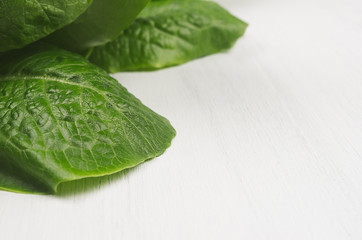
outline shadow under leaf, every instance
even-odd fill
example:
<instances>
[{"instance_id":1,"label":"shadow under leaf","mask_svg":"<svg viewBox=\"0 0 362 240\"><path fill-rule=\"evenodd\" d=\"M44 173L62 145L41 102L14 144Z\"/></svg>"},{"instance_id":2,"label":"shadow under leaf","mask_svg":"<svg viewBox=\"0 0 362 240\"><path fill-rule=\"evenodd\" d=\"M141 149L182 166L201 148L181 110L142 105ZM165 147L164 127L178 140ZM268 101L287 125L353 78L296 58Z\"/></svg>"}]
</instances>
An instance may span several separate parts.
<instances>
[{"instance_id":1,"label":"shadow under leaf","mask_svg":"<svg viewBox=\"0 0 362 240\"><path fill-rule=\"evenodd\" d=\"M137 167L132 168L123 170L117 173L109 175L98 177L90 177L78 180L71 181L62 183L58 186L58 190L55 196L58 197L70 197L76 195L80 195L88 193L96 190L118 181L124 180L127 174L135 170Z\"/></svg>"}]
</instances>

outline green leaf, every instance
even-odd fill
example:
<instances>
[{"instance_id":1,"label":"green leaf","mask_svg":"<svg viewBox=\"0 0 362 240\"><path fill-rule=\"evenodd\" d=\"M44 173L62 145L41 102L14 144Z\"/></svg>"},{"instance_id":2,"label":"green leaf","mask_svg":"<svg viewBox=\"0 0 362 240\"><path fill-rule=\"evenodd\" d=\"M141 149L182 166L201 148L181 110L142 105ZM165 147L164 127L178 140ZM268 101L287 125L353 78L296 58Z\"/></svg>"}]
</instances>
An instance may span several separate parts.
<instances>
[{"instance_id":1,"label":"green leaf","mask_svg":"<svg viewBox=\"0 0 362 240\"><path fill-rule=\"evenodd\" d=\"M13 49L20 48L39 39L72 22L82 13L86 10L93 0L12 0L4 0L0 2L0 52L4 52Z\"/></svg>"},{"instance_id":2,"label":"green leaf","mask_svg":"<svg viewBox=\"0 0 362 240\"><path fill-rule=\"evenodd\" d=\"M64 28L54 33L47 38L46 41L53 43L65 49L77 52L82 52L91 47L102 45L115 39L121 32L123 30L133 23L136 17L147 4L149 0L93 0L92 4L85 13L80 16L76 21Z\"/></svg>"},{"instance_id":3,"label":"green leaf","mask_svg":"<svg viewBox=\"0 0 362 240\"><path fill-rule=\"evenodd\" d=\"M162 154L170 144L175 132L168 120L157 114L145 106L114 79L108 76L106 72L91 64L81 56L48 46L36 46L32 45L20 51L11 51L0 59L0 189L17 192L38 193L55 193L60 183L88 177L108 175L132 167Z\"/></svg>"},{"instance_id":4,"label":"green leaf","mask_svg":"<svg viewBox=\"0 0 362 240\"><path fill-rule=\"evenodd\" d=\"M94 48L89 57L90 61L110 72L142 70L154 70L184 63L191 60L204 56L226 50L233 46L236 40L244 34L247 24L233 16L227 11L215 3L204 1L187 1L159 1L151 2L140 15L140 17L114 41L102 46Z\"/></svg>"}]
</instances>

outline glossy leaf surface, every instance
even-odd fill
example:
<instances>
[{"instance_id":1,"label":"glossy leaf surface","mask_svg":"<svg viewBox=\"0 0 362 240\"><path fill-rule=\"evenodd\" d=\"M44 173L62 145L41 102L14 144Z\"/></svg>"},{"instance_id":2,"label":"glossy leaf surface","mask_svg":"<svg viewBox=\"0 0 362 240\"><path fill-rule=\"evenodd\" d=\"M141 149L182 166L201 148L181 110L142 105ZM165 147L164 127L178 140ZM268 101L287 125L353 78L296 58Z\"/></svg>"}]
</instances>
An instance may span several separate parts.
<instances>
[{"instance_id":1,"label":"glossy leaf surface","mask_svg":"<svg viewBox=\"0 0 362 240\"><path fill-rule=\"evenodd\" d=\"M4 52L13 49L20 48L39 39L72 22L88 8L92 1L93 0L9 0L4 0L0 2L0 52Z\"/></svg>"},{"instance_id":2,"label":"glossy leaf surface","mask_svg":"<svg viewBox=\"0 0 362 240\"><path fill-rule=\"evenodd\" d=\"M108 76L106 72L91 64L81 56L51 47L36 46L32 45L20 51L12 51L0 59L0 189L18 192L41 193L52 193L57 191L57 187L60 183L88 177L108 175L139 164L162 154L170 144L175 132L168 120L157 114L145 106L114 79Z\"/></svg>"},{"instance_id":3,"label":"glossy leaf surface","mask_svg":"<svg viewBox=\"0 0 362 240\"><path fill-rule=\"evenodd\" d=\"M92 5L74 22L49 36L46 40L68 50L76 52L82 52L88 49L88 48L101 45L113 40L126 28L131 25L141 10L145 7L149 0L93 0Z\"/></svg>"},{"instance_id":4,"label":"glossy leaf surface","mask_svg":"<svg viewBox=\"0 0 362 240\"><path fill-rule=\"evenodd\" d=\"M184 63L191 60L204 56L223 51L232 47L236 40L244 34L247 24L233 16L227 11L214 2L202 1L177 0L175 1L155 1L150 3L141 14L139 18L114 41L102 46L94 48L89 60L94 63L110 72L145 70L154 70Z\"/></svg>"}]
</instances>

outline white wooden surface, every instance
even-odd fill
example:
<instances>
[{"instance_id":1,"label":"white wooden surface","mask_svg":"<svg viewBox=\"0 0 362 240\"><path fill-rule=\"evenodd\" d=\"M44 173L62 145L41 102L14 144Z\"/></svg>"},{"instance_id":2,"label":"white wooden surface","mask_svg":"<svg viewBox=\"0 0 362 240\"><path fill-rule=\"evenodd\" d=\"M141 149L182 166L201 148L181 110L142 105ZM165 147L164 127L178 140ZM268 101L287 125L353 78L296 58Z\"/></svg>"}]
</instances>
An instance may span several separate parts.
<instances>
[{"instance_id":1,"label":"white wooden surface","mask_svg":"<svg viewBox=\"0 0 362 240\"><path fill-rule=\"evenodd\" d=\"M41 240L73 239L132 240L174 240L263 239L267 240L322 239L362 239L362 0L218 0L236 15L250 23L247 33L229 53L212 56L182 66L151 73L137 73L117 74L116 78L147 105L170 119L178 132L171 148L162 156L125 173L110 177L86 180L64 186L61 196L37 196L0 192L0 240L36 239Z\"/></svg>"}]
</instances>

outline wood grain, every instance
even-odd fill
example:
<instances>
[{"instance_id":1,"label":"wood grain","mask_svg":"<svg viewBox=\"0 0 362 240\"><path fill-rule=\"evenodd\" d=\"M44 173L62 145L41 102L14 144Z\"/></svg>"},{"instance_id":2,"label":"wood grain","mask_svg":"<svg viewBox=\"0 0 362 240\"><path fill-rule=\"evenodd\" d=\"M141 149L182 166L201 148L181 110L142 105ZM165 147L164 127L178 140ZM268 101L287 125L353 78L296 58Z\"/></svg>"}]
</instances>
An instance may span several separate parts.
<instances>
[{"instance_id":1,"label":"wood grain","mask_svg":"<svg viewBox=\"0 0 362 240\"><path fill-rule=\"evenodd\" d=\"M189 240L246 239L250 240L333 239L362 239L362 26L362 2L358 0L272 0L218 0L236 15L250 23L247 33L230 52L201 59L181 66L150 73L125 73L113 75L147 105L171 120L178 133L171 148L162 156L132 170L109 177L85 180L62 186L62 196L37 196L0 192L0 240L34 239L41 240L56 239Z\"/></svg>"}]
</instances>

